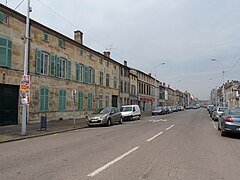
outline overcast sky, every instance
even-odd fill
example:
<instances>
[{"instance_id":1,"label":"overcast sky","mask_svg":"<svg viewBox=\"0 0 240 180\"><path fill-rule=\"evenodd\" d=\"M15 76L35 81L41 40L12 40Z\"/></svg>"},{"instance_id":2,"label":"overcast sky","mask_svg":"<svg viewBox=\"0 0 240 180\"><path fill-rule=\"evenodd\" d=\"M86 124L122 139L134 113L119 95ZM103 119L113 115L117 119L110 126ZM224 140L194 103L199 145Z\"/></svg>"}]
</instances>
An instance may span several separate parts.
<instances>
[{"instance_id":1,"label":"overcast sky","mask_svg":"<svg viewBox=\"0 0 240 180\"><path fill-rule=\"evenodd\" d=\"M125 59L129 66L140 70L147 73L152 72L161 81L165 82L173 88L183 91L187 90L200 99L208 99L211 89L217 86L219 87L223 81L222 70L226 70L224 80L239 80L240 76L240 13L239 9L240 5L240 0L100 0L32 0L31 4L33 11L30 15L31 18L73 39L73 34L74 30L81 30L84 35L84 44L100 53L111 48L111 57L122 64ZM8 7L15 9L22 0L7 0ZM25 0L16 10L25 15L26 15L27 0ZM0 0L1 4L6 4L6 0ZM216 58L218 62L211 61L211 58ZM166 65L159 65L164 61Z\"/></svg>"}]
</instances>

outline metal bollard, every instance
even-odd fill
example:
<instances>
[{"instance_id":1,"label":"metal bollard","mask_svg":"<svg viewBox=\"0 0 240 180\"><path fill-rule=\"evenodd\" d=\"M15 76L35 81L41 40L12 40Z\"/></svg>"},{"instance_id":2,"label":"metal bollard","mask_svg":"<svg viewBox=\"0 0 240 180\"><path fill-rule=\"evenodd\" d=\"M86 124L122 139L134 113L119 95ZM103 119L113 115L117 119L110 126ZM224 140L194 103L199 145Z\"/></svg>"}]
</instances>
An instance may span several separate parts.
<instances>
[{"instance_id":1,"label":"metal bollard","mask_svg":"<svg viewBox=\"0 0 240 180\"><path fill-rule=\"evenodd\" d=\"M40 130L45 129L46 131L47 127L47 116L44 112L41 116L41 125Z\"/></svg>"}]
</instances>

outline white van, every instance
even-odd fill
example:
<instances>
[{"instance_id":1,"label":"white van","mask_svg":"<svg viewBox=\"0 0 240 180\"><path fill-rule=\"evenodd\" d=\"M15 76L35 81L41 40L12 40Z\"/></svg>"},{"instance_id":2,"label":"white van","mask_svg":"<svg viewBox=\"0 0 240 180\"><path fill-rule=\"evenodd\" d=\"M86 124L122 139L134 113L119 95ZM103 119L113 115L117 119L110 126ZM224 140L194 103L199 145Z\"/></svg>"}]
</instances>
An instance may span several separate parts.
<instances>
[{"instance_id":1,"label":"white van","mask_svg":"<svg viewBox=\"0 0 240 180\"><path fill-rule=\"evenodd\" d=\"M127 120L140 119L141 115L141 113L140 109L138 105L125 105L121 107L121 113L123 120Z\"/></svg>"}]
</instances>

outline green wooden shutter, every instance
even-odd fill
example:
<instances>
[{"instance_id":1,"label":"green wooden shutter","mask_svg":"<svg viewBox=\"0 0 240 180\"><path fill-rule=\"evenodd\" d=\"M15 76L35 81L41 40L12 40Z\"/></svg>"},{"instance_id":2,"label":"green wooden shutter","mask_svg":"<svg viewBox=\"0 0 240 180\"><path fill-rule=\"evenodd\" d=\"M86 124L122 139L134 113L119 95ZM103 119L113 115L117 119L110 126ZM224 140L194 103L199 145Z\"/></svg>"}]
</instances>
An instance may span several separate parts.
<instances>
[{"instance_id":1,"label":"green wooden shutter","mask_svg":"<svg viewBox=\"0 0 240 180\"><path fill-rule=\"evenodd\" d=\"M65 112L66 108L66 92L67 91L63 90L63 109Z\"/></svg>"},{"instance_id":2,"label":"green wooden shutter","mask_svg":"<svg viewBox=\"0 0 240 180\"><path fill-rule=\"evenodd\" d=\"M50 76L54 76L55 75L54 72L55 74L55 69L54 64L55 66L54 60L54 56L52 53L50 56Z\"/></svg>"},{"instance_id":3,"label":"green wooden shutter","mask_svg":"<svg viewBox=\"0 0 240 180\"><path fill-rule=\"evenodd\" d=\"M79 110L83 110L84 108L84 99L83 92L80 91L78 95L78 108Z\"/></svg>"},{"instance_id":4,"label":"green wooden shutter","mask_svg":"<svg viewBox=\"0 0 240 180\"><path fill-rule=\"evenodd\" d=\"M79 81L80 79L80 68L78 63L77 62L75 63L76 67L76 80Z\"/></svg>"},{"instance_id":5,"label":"green wooden shutter","mask_svg":"<svg viewBox=\"0 0 240 180\"><path fill-rule=\"evenodd\" d=\"M84 66L84 82L87 83L88 83L89 79L89 70L88 66Z\"/></svg>"},{"instance_id":6,"label":"green wooden shutter","mask_svg":"<svg viewBox=\"0 0 240 180\"><path fill-rule=\"evenodd\" d=\"M92 110L92 93L88 93L88 110Z\"/></svg>"},{"instance_id":7,"label":"green wooden shutter","mask_svg":"<svg viewBox=\"0 0 240 180\"><path fill-rule=\"evenodd\" d=\"M40 71L40 65L41 55L41 51L38 49L36 49L36 73L38 73L39 75Z\"/></svg>"},{"instance_id":8,"label":"green wooden shutter","mask_svg":"<svg viewBox=\"0 0 240 180\"><path fill-rule=\"evenodd\" d=\"M4 13L0 12L0 22L3 22L5 17Z\"/></svg>"},{"instance_id":9,"label":"green wooden shutter","mask_svg":"<svg viewBox=\"0 0 240 180\"><path fill-rule=\"evenodd\" d=\"M67 79L71 80L72 78L72 61L70 60L68 60L68 65L67 69L68 67Z\"/></svg>"},{"instance_id":10,"label":"green wooden shutter","mask_svg":"<svg viewBox=\"0 0 240 180\"><path fill-rule=\"evenodd\" d=\"M62 90L60 90L59 93L59 110L62 111Z\"/></svg>"},{"instance_id":11,"label":"green wooden shutter","mask_svg":"<svg viewBox=\"0 0 240 180\"><path fill-rule=\"evenodd\" d=\"M93 72L92 83L95 84L95 70L93 68Z\"/></svg>"},{"instance_id":12,"label":"green wooden shutter","mask_svg":"<svg viewBox=\"0 0 240 180\"><path fill-rule=\"evenodd\" d=\"M7 67L11 68L12 60L12 42L9 40L6 41L8 42L7 49Z\"/></svg>"},{"instance_id":13,"label":"green wooden shutter","mask_svg":"<svg viewBox=\"0 0 240 180\"><path fill-rule=\"evenodd\" d=\"M44 110L44 103L45 105L44 100L44 88L41 88L40 91L40 111L43 112Z\"/></svg>"},{"instance_id":14,"label":"green wooden shutter","mask_svg":"<svg viewBox=\"0 0 240 180\"><path fill-rule=\"evenodd\" d=\"M46 87L45 92L45 111L48 111L48 101L49 95L49 91Z\"/></svg>"},{"instance_id":15,"label":"green wooden shutter","mask_svg":"<svg viewBox=\"0 0 240 180\"><path fill-rule=\"evenodd\" d=\"M56 56L55 55L56 61L56 77L60 77L60 57Z\"/></svg>"}]
</instances>

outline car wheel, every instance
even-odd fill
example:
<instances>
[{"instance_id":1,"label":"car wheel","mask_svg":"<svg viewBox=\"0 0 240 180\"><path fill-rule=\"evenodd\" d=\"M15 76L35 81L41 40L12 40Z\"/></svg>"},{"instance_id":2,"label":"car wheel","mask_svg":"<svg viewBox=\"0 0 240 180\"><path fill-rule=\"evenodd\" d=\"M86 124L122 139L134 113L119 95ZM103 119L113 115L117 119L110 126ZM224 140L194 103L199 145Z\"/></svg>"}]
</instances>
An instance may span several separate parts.
<instances>
[{"instance_id":1,"label":"car wheel","mask_svg":"<svg viewBox=\"0 0 240 180\"><path fill-rule=\"evenodd\" d=\"M133 121L133 116L130 116L130 121Z\"/></svg>"},{"instance_id":2,"label":"car wheel","mask_svg":"<svg viewBox=\"0 0 240 180\"><path fill-rule=\"evenodd\" d=\"M111 126L112 122L111 124L111 119L108 119L107 124L107 126Z\"/></svg>"},{"instance_id":3,"label":"car wheel","mask_svg":"<svg viewBox=\"0 0 240 180\"><path fill-rule=\"evenodd\" d=\"M121 117L119 121L119 124L122 124L123 122L123 118Z\"/></svg>"},{"instance_id":4,"label":"car wheel","mask_svg":"<svg viewBox=\"0 0 240 180\"><path fill-rule=\"evenodd\" d=\"M140 114L138 117L138 120L140 120Z\"/></svg>"}]
</instances>

